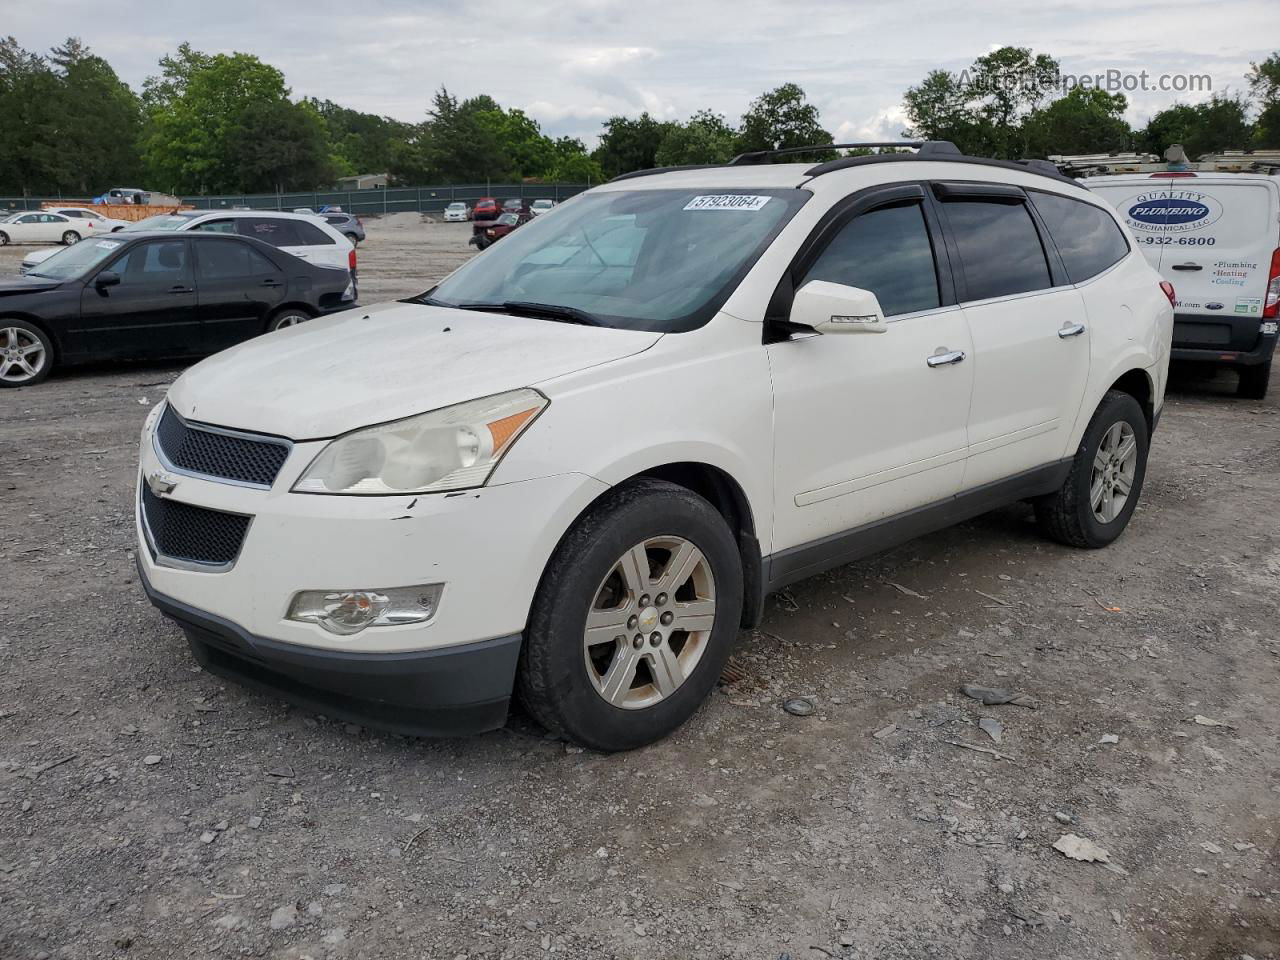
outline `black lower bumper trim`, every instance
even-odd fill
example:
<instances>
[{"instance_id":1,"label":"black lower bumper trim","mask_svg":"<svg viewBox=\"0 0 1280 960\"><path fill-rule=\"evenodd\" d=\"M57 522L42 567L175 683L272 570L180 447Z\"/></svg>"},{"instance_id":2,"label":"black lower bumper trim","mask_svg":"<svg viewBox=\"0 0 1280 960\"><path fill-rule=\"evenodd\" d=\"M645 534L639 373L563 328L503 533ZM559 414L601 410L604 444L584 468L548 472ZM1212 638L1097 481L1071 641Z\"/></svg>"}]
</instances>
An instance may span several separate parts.
<instances>
[{"instance_id":1,"label":"black lower bumper trim","mask_svg":"<svg viewBox=\"0 0 1280 960\"><path fill-rule=\"evenodd\" d=\"M1170 356L1173 361L1209 362L1224 366L1245 367L1262 365L1270 361L1276 347L1277 339L1276 335L1265 335L1259 338L1258 344L1254 349L1247 351L1225 349L1180 347L1176 345L1172 347Z\"/></svg>"},{"instance_id":2,"label":"black lower bumper trim","mask_svg":"<svg viewBox=\"0 0 1280 960\"><path fill-rule=\"evenodd\" d=\"M521 643L520 634L450 648L406 653L359 653L306 648L254 636L234 623L157 592L140 569L141 581L152 604L183 629L197 661L208 671L323 714L394 732L417 736L451 736L478 733L505 725Z\"/></svg>"}]
</instances>

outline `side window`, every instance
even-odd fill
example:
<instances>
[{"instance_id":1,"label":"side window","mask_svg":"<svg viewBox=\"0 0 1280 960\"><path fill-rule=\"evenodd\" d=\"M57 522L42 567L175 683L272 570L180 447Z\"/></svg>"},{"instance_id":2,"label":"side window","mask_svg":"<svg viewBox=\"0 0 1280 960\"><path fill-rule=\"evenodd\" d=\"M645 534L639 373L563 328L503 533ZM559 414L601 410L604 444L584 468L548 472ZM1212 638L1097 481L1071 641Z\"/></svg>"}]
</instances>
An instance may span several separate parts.
<instances>
[{"instance_id":1,"label":"side window","mask_svg":"<svg viewBox=\"0 0 1280 960\"><path fill-rule=\"evenodd\" d=\"M1062 258L1071 283L1079 283L1102 272L1126 256L1129 251L1129 244L1113 218L1105 211L1089 203L1050 193L1036 192L1031 194L1035 206L1045 223Z\"/></svg>"},{"instance_id":2,"label":"side window","mask_svg":"<svg viewBox=\"0 0 1280 960\"><path fill-rule=\"evenodd\" d=\"M193 231L210 232L232 234L236 233L236 226L233 220L228 218L200 222L191 228Z\"/></svg>"},{"instance_id":3,"label":"side window","mask_svg":"<svg viewBox=\"0 0 1280 960\"><path fill-rule=\"evenodd\" d=\"M1052 284L1045 254L1031 215L1023 203L1002 203L979 200L946 201L944 208L956 241L964 271L968 300L979 300L1050 288Z\"/></svg>"},{"instance_id":4,"label":"side window","mask_svg":"<svg viewBox=\"0 0 1280 960\"><path fill-rule=\"evenodd\" d=\"M931 242L920 204L880 208L857 216L839 231L807 273L804 280L822 280L866 289L876 294L885 315L890 316L935 308L940 305L939 287Z\"/></svg>"},{"instance_id":5,"label":"side window","mask_svg":"<svg viewBox=\"0 0 1280 960\"><path fill-rule=\"evenodd\" d=\"M150 287L165 288L185 284L190 274L187 259L186 242L179 240L165 240L150 242L133 247L108 268L122 277L122 287Z\"/></svg>"},{"instance_id":6,"label":"side window","mask_svg":"<svg viewBox=\"0 0 1280 960\"><path fill-rule=\"evenodd\" d=\"M258 252L242 241L208 241L197 243L197 277L202 280L220 280L268 275L278 272L275 266Z\"/></svg>"},{"instance_id":7,"label":"side window","mask_svg":"<svg viewBox=\"0 0 1280 960\"><path fill-rule=\"evenodd\" d=\"M295 221L283 219L251 217L243 217L236 220L237 231L240 235L253 237L277 247L297 246L302 245L295 229Z\"/></svg>"},{"instance_id":8,"label":"side window","mask_svg":"<svg viewBox=\"0 0 1280 960\"><path fill-rule=\"evenodd\" d=\"M41 217L37 214L30 214L19 218L16 222L21 223L37 223L41 222Z\"/></svg>"},{"instance_id":9,"label":"side window","mask_svg":"<svg viewBox=\"0 0 1280 960\"><path fill-rule=\"evenodd\" d=\"M295 228L298 236L298 244L307 246L330 245L335 243L334 239L316 225L302 221L293 221L291 225Z\"/></svg>"}]
</instances>

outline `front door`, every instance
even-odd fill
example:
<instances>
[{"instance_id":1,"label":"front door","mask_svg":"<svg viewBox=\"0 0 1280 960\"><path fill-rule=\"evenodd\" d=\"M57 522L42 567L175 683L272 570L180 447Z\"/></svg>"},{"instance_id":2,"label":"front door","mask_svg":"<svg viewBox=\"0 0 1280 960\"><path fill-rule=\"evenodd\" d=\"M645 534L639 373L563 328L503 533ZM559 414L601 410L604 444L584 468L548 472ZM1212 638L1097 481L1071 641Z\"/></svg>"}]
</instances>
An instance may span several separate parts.
<instances>
[{"instance_id":1,"label":"front door","mask_svg":"<svg viewBox=\"0 0 1280 960\"><path fill-rule=\"evenodd\" d=\"M103 268L121 277L118 285L99 288L91 277L86 283L81 296L81 318L75 329L67 331L68 352L120 356L171 356L201 352L201 342L188 244L185 238L148 241L130 246L126 252Z\"/></svg>"},{"instance_id":2,"label":"front door","mask_svg":"<svg viewBox=\"0 0 1280 960\"><path fill-rule=\"evenodd\" d=\"M973 382L972 349L963 312L953 302L948 279L940 286L938 262L944 255L931 207L919 187L913 185L872 191L828 227L795 286L819 279L875 292L888 322L886 333L799 336L767 346L775 400L775 555L954 495L959 490L967 447L966 422ZM956 357L956 362L938 363L943 356Z\"/></svg>"}]
</instances>

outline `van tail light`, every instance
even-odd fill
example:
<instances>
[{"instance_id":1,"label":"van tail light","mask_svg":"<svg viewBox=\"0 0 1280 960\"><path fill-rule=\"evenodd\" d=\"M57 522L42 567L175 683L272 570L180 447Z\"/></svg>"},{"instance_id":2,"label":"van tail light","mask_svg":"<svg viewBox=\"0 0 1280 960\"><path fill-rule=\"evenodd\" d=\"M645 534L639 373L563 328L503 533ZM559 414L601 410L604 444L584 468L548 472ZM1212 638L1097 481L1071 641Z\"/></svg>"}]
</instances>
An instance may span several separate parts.
<instances>
[{"instance_id":1,"label":"van tail light","mask_svg":"<svg viewBox=\"0 0 1280 960\"><path fill-rule=\"evenodd\" d=\"M349 270L353 273L357 270L357 255L354 247L349 251L348 260L348 264Z\"/></svg>"},{"instance_id":2,"label":"van tail light","mask_svg":"<svg viewBox=\"0 0 1280 960\"><path fill-rule=\"evenodd\" d=\"M1165 294L1169 301L1171 306L1176 307L1176 295L1174 286L1169 281L1161 281L1159 285L1163 293Z\"/></svg>"},{"instance_id":3,"label":"van tail light","mask_svg":"<svg viewBox=\"0 0 1280 960\"><path fill-rule=\"evenodd\" d=\"M1264 305L1263 314L1264 318L1277 318L1280 314L1280 249L1276 249L1272 256Z\"/></svg>"}]
</instances>

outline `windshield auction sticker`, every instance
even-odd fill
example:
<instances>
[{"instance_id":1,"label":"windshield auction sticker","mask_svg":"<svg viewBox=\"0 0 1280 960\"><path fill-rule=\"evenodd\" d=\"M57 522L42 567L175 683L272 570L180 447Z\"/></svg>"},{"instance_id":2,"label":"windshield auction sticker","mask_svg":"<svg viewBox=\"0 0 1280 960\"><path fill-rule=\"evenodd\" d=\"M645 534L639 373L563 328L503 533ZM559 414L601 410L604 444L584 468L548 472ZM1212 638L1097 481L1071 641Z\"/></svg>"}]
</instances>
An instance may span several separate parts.
<instances>
[{"instance_id":1,"label":"windshield auction sticker","mask_svg":"<svg viewBox=\"0 0 1280 960\"><path fill-rule=\"evenodd\" d=\"M94 245L98 248L110 250L120 246L120 241L100 240Z\"/></svg>"},{"instance_id":2,"label":"windshield auction sticker","mask_svg":"<svg viewBox=\"0 0 1280 960\"><path fill-rule=\"evenodd\" d=\"M684 206L683 210L743 210L753 212L758 211L764 207L771 198L767 196L728 194L726 195L706 195L694 197Z\"/></svg>"}]
</instances>

